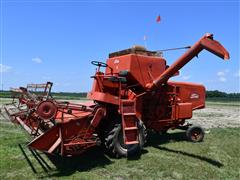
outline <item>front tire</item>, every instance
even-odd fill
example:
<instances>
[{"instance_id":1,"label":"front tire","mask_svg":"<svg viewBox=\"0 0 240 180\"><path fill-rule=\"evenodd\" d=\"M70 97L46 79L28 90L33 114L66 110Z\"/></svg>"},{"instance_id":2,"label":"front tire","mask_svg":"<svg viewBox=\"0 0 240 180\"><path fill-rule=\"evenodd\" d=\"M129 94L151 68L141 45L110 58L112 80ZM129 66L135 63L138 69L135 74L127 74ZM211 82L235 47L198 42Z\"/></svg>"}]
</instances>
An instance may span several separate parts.
<instances>
[{"instance_id":1,"label":"front tire","mask_svg":"<svg viewBox=\"0 0 240 180\"><path fill-rule=\"evenodd\" d=\"M144 146L144 145L146 142L146 135L147 137L146 129L144 125L140 120L138 124L139 136L139 144L127 145L125 144L123 139L124 139L123 135L122 126L121 124L115 124L114 126L109 132L106 138L105 139L105 146L111 155L117 158L123 157L127 157L135 155L139 155Z\"/></svg>"}]
</instances>

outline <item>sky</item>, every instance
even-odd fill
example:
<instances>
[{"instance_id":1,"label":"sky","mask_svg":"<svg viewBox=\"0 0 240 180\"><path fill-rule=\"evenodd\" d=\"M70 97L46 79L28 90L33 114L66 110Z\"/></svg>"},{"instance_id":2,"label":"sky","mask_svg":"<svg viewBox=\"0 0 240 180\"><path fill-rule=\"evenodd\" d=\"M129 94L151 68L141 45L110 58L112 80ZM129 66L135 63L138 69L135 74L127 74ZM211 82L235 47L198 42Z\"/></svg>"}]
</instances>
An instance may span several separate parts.
<instances>
[{"instance_id":1,"label":"sky","mask_svg":"<svg viewBox=\"0 0 240 180\"><path fill-rule=\"evenodd\" d=\"M25 86L29 83L43 83L49 81L54 82L53 91L60 92L85 92L91 90L92 82L90 76L94 74L96 67L90 64L92 60L105 62L109 53L129 48L135 45L144 45L150 50L155 50L193 45L197 41L207 32L213 33L215 39L223 44L230 54L230 61L225 61L206 51L202 51L199 56L182 68L178 77L171 78L175 81L183 81L204 84L207 90L218 90L228 92L240 92L239 81L240 76L239 45L240 41L239 30L239 1L215 1L211 0L207 1L128 1L75 1L33 0L27 1L1 0L1 37L1 60L0 65L2 87L6 90L12 87ZM170 65L186 51L184 50L164 52L164 57ZM156 19L159 14L162 20L157 24ZM146 35L146 41L143 40Z\"/></svg>"}]
</instances>

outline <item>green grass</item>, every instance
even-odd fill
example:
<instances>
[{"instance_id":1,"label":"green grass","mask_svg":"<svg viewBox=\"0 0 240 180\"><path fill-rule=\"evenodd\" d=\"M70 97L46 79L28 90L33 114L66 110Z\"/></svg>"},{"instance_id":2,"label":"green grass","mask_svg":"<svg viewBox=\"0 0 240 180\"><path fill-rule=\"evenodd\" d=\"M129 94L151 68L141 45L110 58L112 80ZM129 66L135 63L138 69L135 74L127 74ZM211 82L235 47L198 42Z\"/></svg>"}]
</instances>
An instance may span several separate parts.
<instances>
[{"instance_id":1,"label":"green grass","mask_svg":"<svg viewBox=\"0 0 240 180\"><path fill-rule=\"evenodd\" d=\"M211 129L210 133L206 134L204 142L200 143L192 143L185 140L184 132L180 131L174 131L167 135L162 135L150 134L149 141L142 154L141 157L133 159L113 159L104 154L102 149L99 147L92 148L85 153L77 157L71 158L47 157L44 153L39 153L45 162L45 170L25 145L29 141L28 137L23 130L6 121L0 121L0 142L1 146L0 153L0 179L32 179L43 178L56 179L60 177L63 179L239 179L240 164L239 141L240 133L239 128L217 129ZM35 174L28 163L19 146L23 147L24 151L28 156L36 172Z\"/></svg>"}]
</instances>

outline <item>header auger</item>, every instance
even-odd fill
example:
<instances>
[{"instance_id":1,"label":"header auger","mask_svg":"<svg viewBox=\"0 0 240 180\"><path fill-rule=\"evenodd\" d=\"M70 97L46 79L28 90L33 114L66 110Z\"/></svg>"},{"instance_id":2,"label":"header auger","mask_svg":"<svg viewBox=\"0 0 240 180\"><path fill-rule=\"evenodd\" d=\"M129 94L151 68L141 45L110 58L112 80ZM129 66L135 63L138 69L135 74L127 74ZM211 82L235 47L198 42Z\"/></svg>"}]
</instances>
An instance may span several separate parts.
<instances>
[{"instance_id":1,"label":"header auger","mask_svg":"<svg viewBox=\"0 0 240 180\"><path fill-rule=\"evenodd\" d=\"M178 71L193 58L199 54L204 49L224 59L229 59L229 55L226 49L218 42L213 39L213 34L205 34L196 44L191 47L174 63L170 66L167 66L166 61L157 51L149 51L142 47L136 47L109 54L109 59L105 62L92 61L92 64L98 67L94 76L92 90L88 93L88 97L92 102L79 104L75 104L68 102L57 101L51 95L51 89L52 83L49 82L44 85L31 85L26 88L13 89L14 97L18 99L17 105L15 101L10 105L6 105L5 108L12 121L21 125L34 138L27 146L48 153L56 153L65 156L78 154L93 146L101 143L114 157L125 157L140 153L146 141L147 130L150 129L159 132L165 132L169 129L184 129L189 140L196 142L202 141L205 133L201 127L187 123L186 120L191 118L193 110L200 109L205 107L205 89L203 85L190 83L168 81L171 77L178 75ZM44 93L37 93L27 90L31 87L33 89L44 88ZM105 72L100 71L105 66ZM16 110L13 112L13 106Z\"/></svg>"}]
</instances>

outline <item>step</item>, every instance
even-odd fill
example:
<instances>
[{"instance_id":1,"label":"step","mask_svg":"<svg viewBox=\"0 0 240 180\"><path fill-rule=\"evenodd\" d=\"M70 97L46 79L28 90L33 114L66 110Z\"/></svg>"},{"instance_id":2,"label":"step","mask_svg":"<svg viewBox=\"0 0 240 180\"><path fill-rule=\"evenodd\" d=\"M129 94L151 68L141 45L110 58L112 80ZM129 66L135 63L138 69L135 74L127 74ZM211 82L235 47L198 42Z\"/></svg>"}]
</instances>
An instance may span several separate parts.
<instances>
[{"instance_id":1,"label":"step","mask_svg":"<svg viewBox=\"0 0 240 180\"><path fill-rule=\"evenodd\" d=\"M124 129L125 131L132 130L138 130L138 128L136 127L125 127Z\"/></svg>"},{"instance_id":2,"label":"step","mask_svg":"<svg viewBox=\"0 0 240 180\"><path fill-rule=\"evenodd\" d=\"M127 145L136 144L140 143L138 142L140 141L131 141L129 142L124 143Z\"/></svg>"},{"instance_id":3,"label":"step","mask_svg":"<svg viewBox=\"0 0 240 180\"><path fill-rule=\"evenodd\" d=\"M123 113L123 116L136 116L136 113Z\"/></svg>"}]
</instances>

